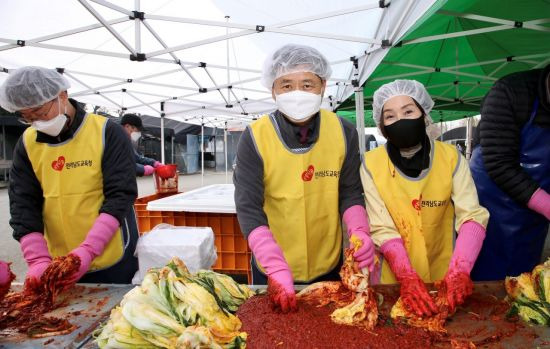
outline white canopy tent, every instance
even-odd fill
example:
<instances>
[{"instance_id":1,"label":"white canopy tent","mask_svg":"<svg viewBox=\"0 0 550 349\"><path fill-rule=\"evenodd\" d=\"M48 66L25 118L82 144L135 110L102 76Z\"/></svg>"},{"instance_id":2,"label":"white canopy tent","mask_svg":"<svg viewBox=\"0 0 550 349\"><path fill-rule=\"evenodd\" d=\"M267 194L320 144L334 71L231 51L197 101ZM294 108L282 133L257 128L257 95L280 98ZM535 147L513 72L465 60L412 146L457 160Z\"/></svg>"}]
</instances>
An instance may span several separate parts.
<instances>
[{"instance_id":1,"label":"white canopy tent","mask_svg":"<svg viewBox=\"0 0 550 349\"><path fill-rule=\"evenodd\" d=\"M361 86L387 52L434 4L437 0L282 0L276 1L232 0L190 1L91 0L57 1L24 0L20 1L3 1L0 15L0 70L6 73L21 66L34 65L56 68L68 78L72 85L69 94L80 101L122 113L126 111L159 115L162 126L164 118L226 129L249 123L260 115L276 109L270 94L260 83L262 64L268 53L287 43L299 43L314 46L327 56L332 65L333 73L324 95L324 108L334 109L354 92L362 95ZM363 134L363 118L357 118L359 131ZM357 113L362 116L362 106L358 104ZM0 84L7 75L0 74ZM364 98L355 98L361 104Z\"/></svg>"}]
</instances>

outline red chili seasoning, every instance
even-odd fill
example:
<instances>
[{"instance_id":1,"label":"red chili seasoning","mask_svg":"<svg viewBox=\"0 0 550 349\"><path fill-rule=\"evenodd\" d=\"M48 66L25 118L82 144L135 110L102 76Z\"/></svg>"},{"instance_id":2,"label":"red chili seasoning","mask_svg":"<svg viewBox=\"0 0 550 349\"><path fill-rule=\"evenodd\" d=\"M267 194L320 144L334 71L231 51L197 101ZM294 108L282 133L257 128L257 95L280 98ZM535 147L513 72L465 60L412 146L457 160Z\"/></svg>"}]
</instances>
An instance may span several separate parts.
<instances>
[{"instance_id":1,"label":"red chili seasoning","mask_svg":"<svg viewBox=\"0 0 550 349\"><path fill-rule=\"evenodd\" d=\"M399 295L399 286L374 286L379 297L383 298L383 302L379 307L379 317L378 324L371 332L363 327L339 325L331 321L330 315L336 308L334 303L318 306L307 303L302 299L298 299L298 311L285 314L272 311L266 295L252 297L239 308L237 315L242 322L241 331L247 332L247 348L255 349L272 348L332 348L336 349L373 348L395 349L436 348L502 348L521 348L543 346L549 342L547 336L539 336L541 330L524 324L516 319L510 319L505 316L510 306L502 299L503 295L496 297L484 289L474 293L461 305L457 307L457 312L445 322L446 333L429 332L421 328L411 327L389 318L389 312Z\"/></svg>"},{"instance_id":2,"label":"red chili seasoning","mask_svg":"<svg viewBox=\"0 0 550 349\"><path fill-rule=\"evenodd\" d=\"M45 271L38 282L32 284L26 283L25 288L22 292L14 293L9 293L0 303L0 329L12 328L20 332L24 332L31 337L43 337L48 335L59 335L68 333L76 328L65 319L60 319L42 316L46 313L62 305L63 301L58 300L59 294L69 288L74 286L75 281L69 281L73 275L77 272L80 266L80 259L72 254L65 257L58 257L54 259Z\"/></svg>"},{"instance_id":3,"label":"red chili seasoning","mask_svg":"<svg viewBox=\"0 0 550 349\"><path fill-rule=\"evenodd\" d=\"M368 331L361 327L348 326L335 324L331 320L330 315L336 308L330 305L319 307L298 301L298 311L285 314L272 311L267 296L254 296L239 308L237 315L242 321L241 331L247 332L247 348L347 348L351 349L378 348L429 348L434 342L434 335L421 329L409 327L401 324L394 324L386 318L381 320L375 331Z\"/></svg>"}]
</instances>

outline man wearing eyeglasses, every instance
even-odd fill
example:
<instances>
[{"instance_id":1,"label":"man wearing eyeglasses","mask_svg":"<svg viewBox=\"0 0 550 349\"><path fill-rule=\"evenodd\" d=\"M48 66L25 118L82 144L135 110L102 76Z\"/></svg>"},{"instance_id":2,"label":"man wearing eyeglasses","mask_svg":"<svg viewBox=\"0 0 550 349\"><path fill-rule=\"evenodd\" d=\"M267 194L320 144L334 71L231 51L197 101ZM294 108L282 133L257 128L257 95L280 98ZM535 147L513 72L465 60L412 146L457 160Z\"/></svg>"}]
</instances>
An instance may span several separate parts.
<instances>
[{"instance_id":1,"label":"man wearing eyeglasses","mask_svg":"<svg viewBox=\"0 0 550 349\"><path fill-rule=\"evenodd\" d=\"M21 122L30 125L16 144L10 176L9 191L11 220L14 238L20 241L22 251L29 268L24 282L35 284L54 257L72 254L79 257L81 264L78 273L73 277L73 281L100 283L129 283L137 268L137 260L133 255L138 235L135 220L130 210L137 193L131 144L121 126L99 115L86 113L80 103L68 97L69 81L56 71L40 67L24 67L11 72L0 88L0 105L6 110L17 114Z\"/></svg>"}]
</instances>

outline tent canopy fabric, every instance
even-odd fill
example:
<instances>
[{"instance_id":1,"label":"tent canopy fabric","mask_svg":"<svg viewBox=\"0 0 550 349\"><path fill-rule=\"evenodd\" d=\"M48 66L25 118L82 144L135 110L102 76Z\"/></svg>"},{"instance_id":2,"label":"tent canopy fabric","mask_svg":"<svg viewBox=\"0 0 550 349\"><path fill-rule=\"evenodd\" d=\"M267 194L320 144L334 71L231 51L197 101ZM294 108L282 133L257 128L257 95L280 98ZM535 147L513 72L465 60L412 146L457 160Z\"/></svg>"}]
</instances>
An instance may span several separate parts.
<instances>
[{"instance_id":1,"label":"tent canopy fabric","mask_svg":"<svg viewBox=\"0 0 550 349\"><path fill-rule=\"evenodd\" d=\"M364 104L370 105L374 91L382 85L397 79L414 79L424 83L436 104L431 116L435 122L453 120L479 114L482 100L497 79L513 72L543 67L550 62L550 2L543 0L449 0L430 18L417 26L392 48L364 84ZM354 115L355 99L351 98L339 108L341 115ZM371 115L365 112L365 124L373 125Z\"/></svg>"},{"instance_id":2,"label":"tent canopy fabric","mask_svg":"<svg viewBox=\"0 0 550 349\"><path fill-rule=\"evenodd\" d=\"M267 54L284 44L295 43L314 46L327 56L334 71L324 95L324 107L334 109L354 92L353 80L365 75L362 64L368 52L370 61L380 61L388 50L388 45L402 37L432 6L437 0L312 0L296 1L216 0L191 2L185 1L89 0L45 2L38 0L4 2L0 15L0 84L10 70L27 65L37 65L59 69L71 82L70 95L80 101L121 113L127 112L142 113L213 127L229 127L227 123L248 123L259 115L275 109L271 94L260 83L262 64ZM358 57L360 64L355 68L351 57Z\"/></svg>"}]
</instances>

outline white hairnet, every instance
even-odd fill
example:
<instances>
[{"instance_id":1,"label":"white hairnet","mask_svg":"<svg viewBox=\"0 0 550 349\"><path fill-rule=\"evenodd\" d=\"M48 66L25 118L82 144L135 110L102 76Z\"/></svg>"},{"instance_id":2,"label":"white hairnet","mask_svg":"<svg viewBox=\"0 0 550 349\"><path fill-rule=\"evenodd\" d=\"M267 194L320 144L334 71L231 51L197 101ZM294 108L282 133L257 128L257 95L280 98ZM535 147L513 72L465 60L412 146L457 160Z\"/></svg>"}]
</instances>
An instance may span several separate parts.
<instances>
[{"instance_id":1,"label":"white hairnet","mask_svg":"<svg viewBox=\"0 0 550 349\"><path fill-rule=\"evenodd\" d=\"M6 111L13 112L24 109L37 107L57 97L62 91L66 91L70 86L69 81L54 69L49 69L41 67L27 66L18 69L10 73L8 77L0 87L0 104Z\"/></svg>"},{"instance_id":2,"label":"white hairnet","mask_svg":"<svg viewBox=\"0 0 550 349\"><path fill-rule=\"evenodd\" d=\"M375 91L373 98L373 102L372 106L373 110L373 119L378 127L380 124L384 105L391 97L402 95L411 97L421 106L426 116L428 124L433 122L429 114L434 106L434 103L423 84L414 80L396 80L394 81L383 85Z\"/></svg>"},{"instance_id":3,"label":"white hairnet","mask_svg":"<svg viewBox=\"0 0 550 349\"><path fill-rule=\"evenodd\" d=\"M273 82L280 77L291 73L300 72L310 72L318 75L321 79L326 80L331 76L332 71L329 63L325 57L315 48L307 46L295 44L287 44L278 49L265 59L262 77L262 84L270 90L272 90Z\"/></svg>"}]
</instances>

